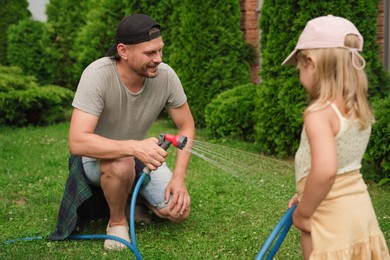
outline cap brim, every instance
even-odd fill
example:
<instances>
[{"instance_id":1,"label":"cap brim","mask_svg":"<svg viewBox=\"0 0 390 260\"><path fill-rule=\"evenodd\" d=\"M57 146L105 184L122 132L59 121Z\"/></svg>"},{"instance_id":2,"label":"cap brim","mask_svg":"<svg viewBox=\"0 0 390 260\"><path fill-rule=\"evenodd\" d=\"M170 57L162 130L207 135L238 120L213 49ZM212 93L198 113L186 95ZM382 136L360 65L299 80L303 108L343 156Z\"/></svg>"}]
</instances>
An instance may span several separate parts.
<instances>
[{"instance_id":1,"label":"cap brim","mask_svg":"<svg viewBox=\"0 0 390 260\"><path fill-rule=\"evenodd\" d=\"M292 65L296 64L296 61L295 56L298 50L294 49L287 58L283 61L282 65Z\"/></svg>"},{"instance_id":2,"label":"cap brim","mask_svg":"<svg viewBox=\"0 0 390 260\"><path fill-rule=\"evenodd\" d=\"M106 56L114 56L116 54L117 50L117 44L113 44L115 45L112 45L108 51L107 50Z\"/></svg>"}]
</instances>

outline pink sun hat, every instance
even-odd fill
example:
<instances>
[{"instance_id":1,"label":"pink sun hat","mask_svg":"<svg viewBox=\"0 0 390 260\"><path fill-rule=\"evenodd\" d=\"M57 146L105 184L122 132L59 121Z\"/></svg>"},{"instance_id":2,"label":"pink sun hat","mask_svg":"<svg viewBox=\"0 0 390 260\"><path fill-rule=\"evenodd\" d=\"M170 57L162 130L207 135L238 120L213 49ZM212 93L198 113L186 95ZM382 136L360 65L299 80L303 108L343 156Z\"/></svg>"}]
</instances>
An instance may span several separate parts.
<instances>
[{"instance_id":1,"label":"pink sun hat","mask_svg":"<svg viewBox=\"0 0 390 260\"><path fill-rule=\"evenodd\" d=\"M305 49L334 48L341 48L352 49L344 46L344 41L346 36L350 34L356 35L360 41L359 46L356 50L361 52L363 48L364 39L354 24L348 20L344 18L331 15L326 16L318 17L311 20L307 23L299 38L296 46L287 58L283 61L282 65L291 64L295 64L296 62L295 56L297 51Z\"/></svg>"}]
</instances>

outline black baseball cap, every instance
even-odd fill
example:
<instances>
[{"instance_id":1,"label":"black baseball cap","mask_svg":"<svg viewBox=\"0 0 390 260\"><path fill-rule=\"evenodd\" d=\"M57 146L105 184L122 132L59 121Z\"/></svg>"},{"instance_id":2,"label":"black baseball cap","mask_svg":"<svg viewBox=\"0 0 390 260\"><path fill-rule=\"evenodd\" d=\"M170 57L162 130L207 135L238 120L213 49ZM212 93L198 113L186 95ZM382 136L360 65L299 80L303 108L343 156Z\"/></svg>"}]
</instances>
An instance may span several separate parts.
<instances>
[{"instance_id":1,"label":"black baseball cap","mask_svg":"<svg viewBox=\"0 0 390 260\"><path fill-rule=\"evenodd\" d=\"M112 56L116 54L118 43L129 44L135 44L145 42L157 38L161 36L161 26L149 16L144 14L133 14L126 17L120 22L116 32L116 43L107 51L107 56ZM150 33L150 30L155 27L160 30Z\"/></svg>"}]
</instances>

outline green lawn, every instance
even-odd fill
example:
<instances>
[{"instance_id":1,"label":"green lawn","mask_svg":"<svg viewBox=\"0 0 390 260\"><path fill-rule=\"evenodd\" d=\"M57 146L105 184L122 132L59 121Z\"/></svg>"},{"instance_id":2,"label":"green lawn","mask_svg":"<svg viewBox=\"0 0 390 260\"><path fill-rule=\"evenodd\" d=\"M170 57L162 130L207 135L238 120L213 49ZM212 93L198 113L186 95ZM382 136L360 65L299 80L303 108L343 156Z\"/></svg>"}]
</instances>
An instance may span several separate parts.
<instances>
[{"instance_id":1,"label":"green lawn","mask_svg":"<svg viewBox=\"0 0 390 260\"><path fill-rule=\"evenodd\" d=\"M264 241L286 210L288 200L294 192L294 177L293 168L287 163L279 162L259 156L257 170L246 168L245 154L230 159L236 166L231 168L235 175L226 172L204 160L193 156L188 173L187 182L192 202L192 213L189 220L181 224L175 224L165 221L156 221L147 226L137 226L136 230L139 249L144 259L254 259ZM36 236L47 236L54 230L59 206L68 172L67 165L68 148L67 144L68 122L46 127L33 127L18 129L0 128L0 243L11 239ZM44 240L26 241L0 245L0 259L135 259L133 253L129 250L118 252L104 252L102 240L92 240L55 242ZM380 224L389 246L390 242L390 188L369 184L369 189ZM298 231L292 228L277 254L276 259L301 259ZM158 137L160 133L177 133L168 122L160 121L153 126L150 135ZM83 233L88 234L105 234L106 220L91 222ZM253 145L236 142L224 141L222 145L249 151L254 151ZM172 166L175 158L175 148L170 148L167 163ZM205 141L206 135L198 132L196 139Z\"/></svg>"}]
</instances>

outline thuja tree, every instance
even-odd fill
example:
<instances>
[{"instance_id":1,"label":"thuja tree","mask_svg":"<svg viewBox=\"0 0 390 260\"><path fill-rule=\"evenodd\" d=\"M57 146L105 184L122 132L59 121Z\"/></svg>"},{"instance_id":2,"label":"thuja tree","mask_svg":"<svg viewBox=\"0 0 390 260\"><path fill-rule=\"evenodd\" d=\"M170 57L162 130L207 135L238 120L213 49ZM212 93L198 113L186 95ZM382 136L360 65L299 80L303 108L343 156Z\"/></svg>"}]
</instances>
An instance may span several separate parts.
<instances>
[{"instance_id":1,"label":"thuja tree","mask_svg":"<svg viewBox=\"0 0 390 260\"><path fill-rule=\"evenodd\" d=\"M389 90L389 83L379 59L377 39L377 1L333 0L326 1L292 0L283 1L277 0L269 0L264 2L261 13L260 26L262 31L261 46L261 54L262 58L261 71L262 84L258 89L256 101L256 140L263 152L285 156L292 155L296 150L299 142L302 125L302 113L306 104L305 92L299 82L297 70L292 66L281 66L282 62L293 49L301 32L309 19L330 14L347 18L355 24L364 37L364 46L363 55L367 62L366 69L370 81L369 90L371 97L382 98Z\"/></svg>"},{"instance_id":2,"label":"thuja tree","mask_svg":"<svg viewBox=\"0 0 390 260\"><path fill-rule=\"evenodd\" d=\"M47 38L43 37L46 35L46 24L39 21L35 21L30 19L25 19L16 24L10 26L7 35L7 43L8 47L7 54L10 66L16 66L22 68L24 72L29 75L33 75L38 79L40 83L49 83L46 81L49 77L49 76L46 70L45 56L46 54L44 49L48 43Z\"/></svg>"},{"instance_id":3,"label":"thuja tree","mask_svg":"<svg viewBox=\"0 0 390 260\"><path fill-rule=\"evenodd\" d=\"M7 35L6 33L9 26L31 16L30 12L28 10L28 1L26 0L12 1L14 0L1 0L0 17L0 57L0 65L8 65L7 54Z\"/></svg>"},{"instance_id":4,"label":"thuja tree","mask_svg":"<svg viewBox=\"0 0 390 260\"><path fill-rule=\"evenodd\" d=\"M84 22L85 12L88 1L64 0L51 0L47 6L46 13L48 17L48 21L44 23L27 19L12 26L8 38L8 50L7 54L10 65L22 67L25 72L35 76L40 83L45 84L55 84L64 86L71 88L75 85L73 80L72 69L75 61L70 55L75 37L80 27Z\"/></svg>"},{"instance_id":5,"label":"thuja tree","mask_svg":"<svg viewBox=\"0 0 390 260\"><path fill-rule=\"evenodd\" d=\"M74 75L74 63L75 65L77 55L70 55L77 47L74 43L79 32L86 22L86 13L92 8L96 7L93 0L82 1L76 0L50 0L46 10L48 18L47 25L47 35L48 41L46 46L44 46L46 54L44 58L46 63L46 69L49 75L48 81L73 89L77 86L78 77Z\"/></svg>"},{"instance_id":6,"label":"thuja tree","mask_svg":"<svg viewBox=\"0 0 390 260\"><path fill-rule=\"evenodd\" d=\"M89 11L86 15L86 22L80 30L74 42L74 47L70 55L76 60L73 69L73 75L78 79L83 70L92 62L97 59L104 56L108 50L115 42L116 29L120 21L127 15L131 13L130 6L130 1L126 0L88 0L91 5Z\"/></svg>"},{"instance_id":7,"label":"thuja tree","mask_svg":"<svg viewBox=\"0 0 390 260\"><path fill-rule=\"evenodd\" d=\"M235 86L250 82L250 62L252 58L251 50L244 42L243 36L240 26L240 22L241 14L239 5L239 1L233 0L220 1L188 0L176 0L172 3L177 9L170 17L171 32L170 40L171 38L172 49L170 49L169 58L170 65L174 68L180 77L186 91L191 108L198 127L204 126L204 110L207 104L218 94Z\"/></svg>"}]
</instances>

